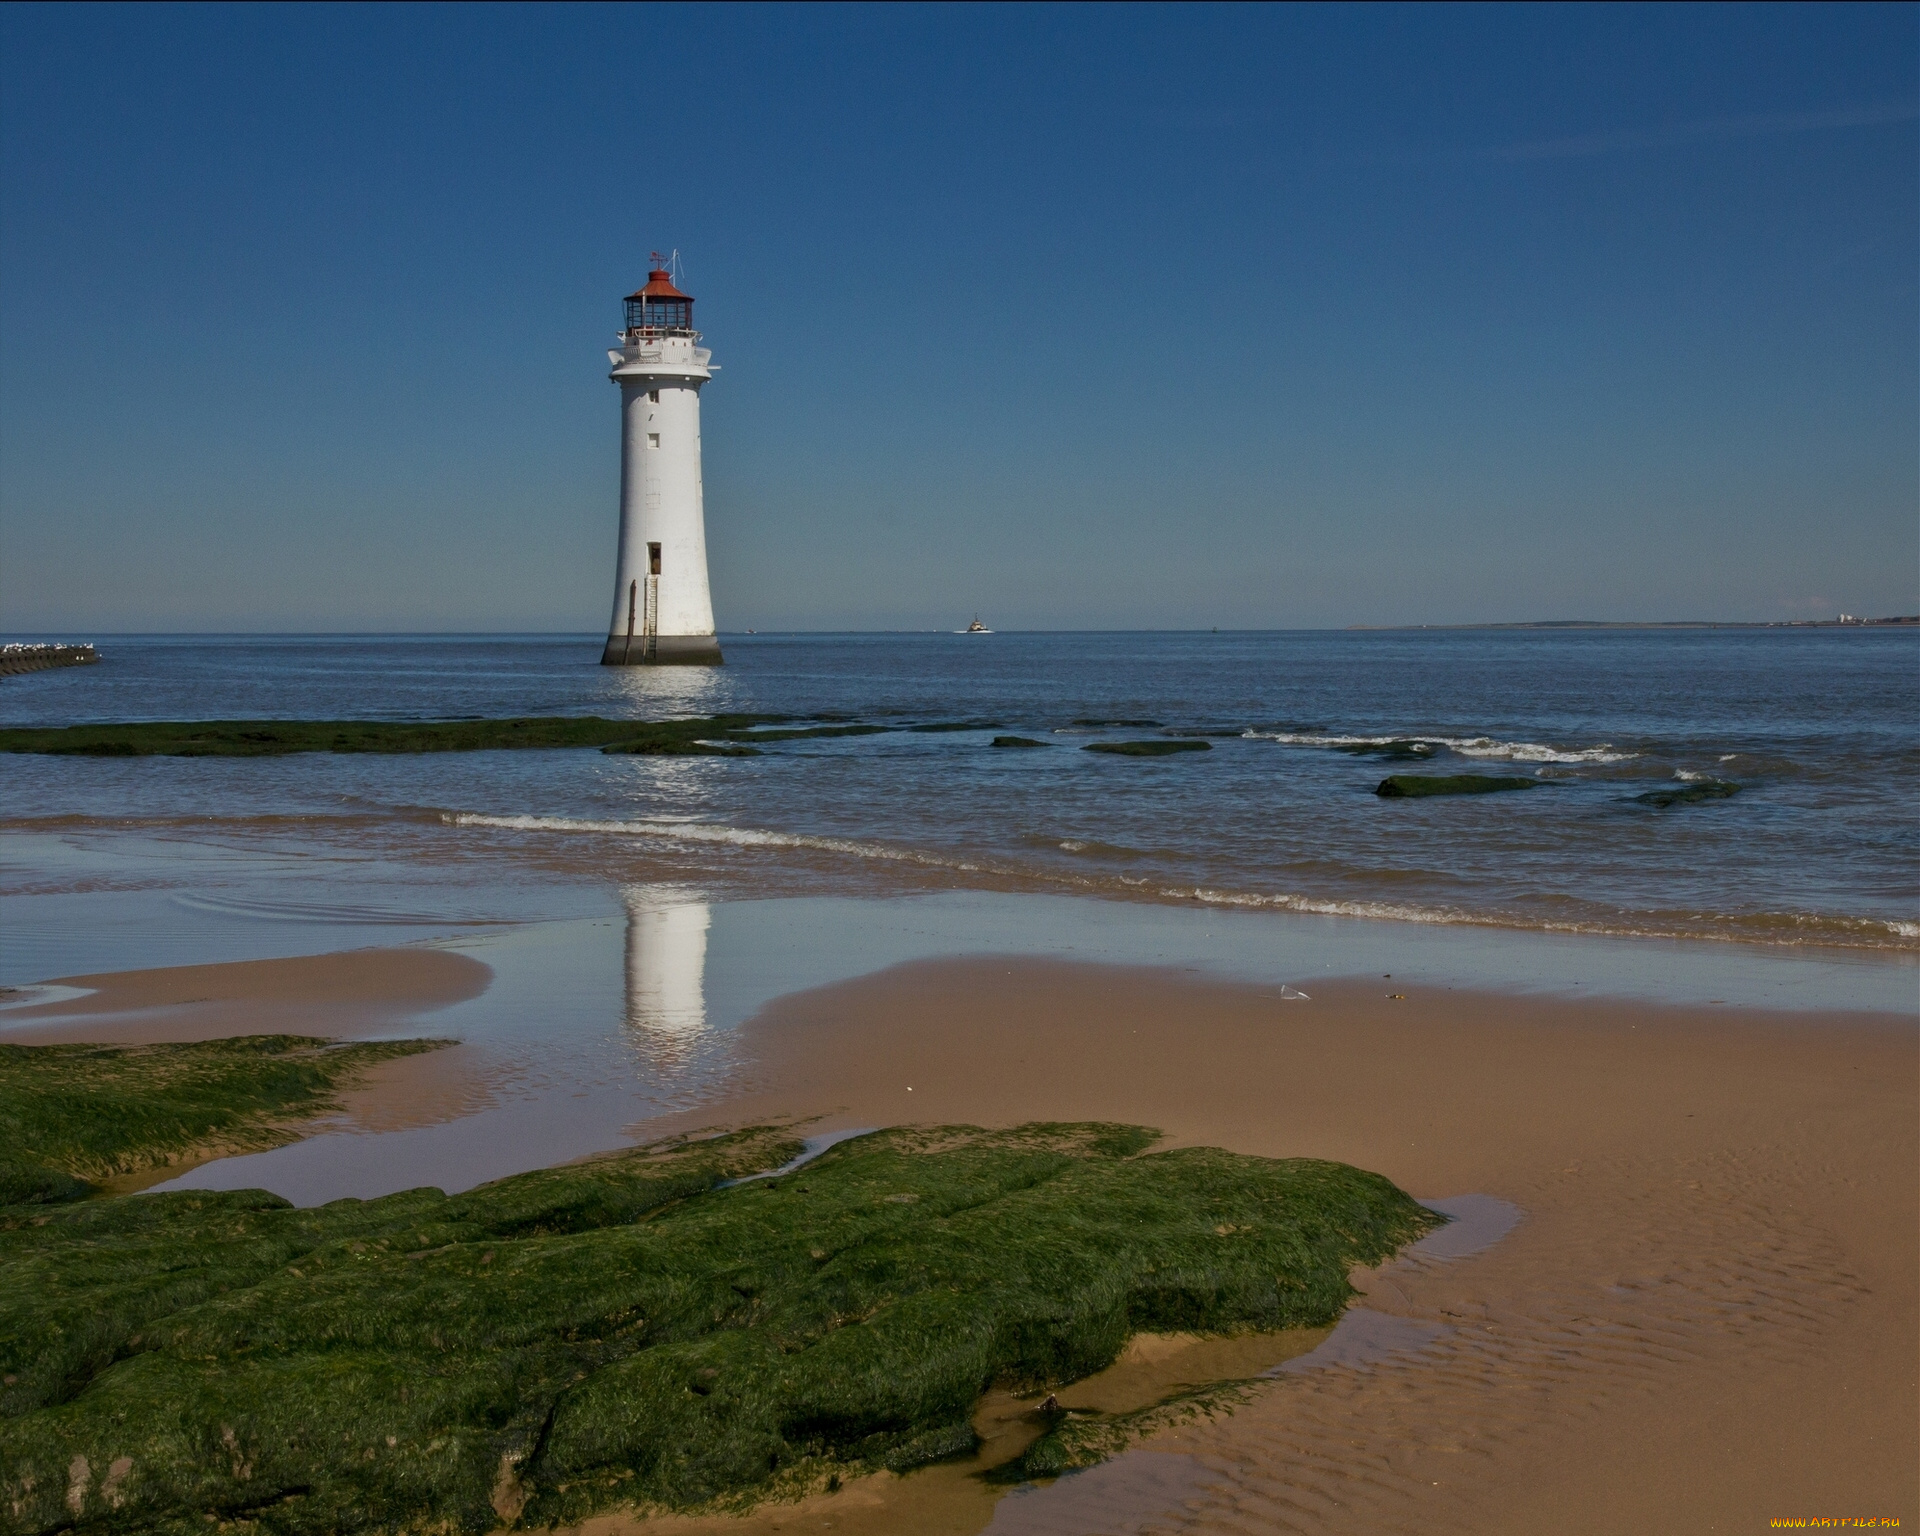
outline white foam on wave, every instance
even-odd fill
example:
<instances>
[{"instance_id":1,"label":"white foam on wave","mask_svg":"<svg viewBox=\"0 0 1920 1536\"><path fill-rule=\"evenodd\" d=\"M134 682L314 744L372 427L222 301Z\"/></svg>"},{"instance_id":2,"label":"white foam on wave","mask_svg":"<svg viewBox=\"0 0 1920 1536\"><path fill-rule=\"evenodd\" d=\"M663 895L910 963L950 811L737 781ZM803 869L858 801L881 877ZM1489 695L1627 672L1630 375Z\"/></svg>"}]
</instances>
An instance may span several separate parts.
<instances>
[{"instance_id":1,"label":"white foam on wave","mask_svg":"<svg viewBox=\"0 0 1920 1536\"><path fill-rule=\"evenodd\" d=\"M672 841L714 843L746 847L797 848L980 873L998 873L1045 879L1091 889L1110 884L1081 877L1061 877L1030 869L999 866L849 839L735 827L721 824L675 820L623 821L529 815L494 815L478 813L443 813L443 821L452 826L497 828L502 830L651 837ZM1473 921L1460 915L1383 902L1319 900L1301 895L1242 893L1199 887L1162 887L1149 893L1170 900L1196 900L1208 904L1342 916L1372 917L1430 923ZM1115 882L1139 891L1153 886L1147 877L1118 875Z\"/></svg>"},{"instance_id":2,"label":"white foam on wave","mask_svg":"<svg viewBox=\"0 0 1920 1536\"><path fill-rule=\"evenodd\" d=\"M52 984L40 984L0 990L0 1011L30 1008L73 1000L91 995L98 989L82 988Z\"/></svg>"},{"instance_id":3,"label":"white foam on wave","mask_svg":"<svg viewBox=\"0 0 1920 1536\"><path fill-rule=\"evenodd\" d=\"M920 867L1037 882L1110 897L1125 890L1141 897L1222 907L1438 925L1454 925L1635 938L1690 938L1793 946L1890 937L1905 947L1920 939L1920 922L1839 917L1811 914L1728 914L1724 928L1662 923L1651 913L1647 922L1540 920L1505 912L1480 912L1366 899L1330 899L1300 894L1224 890L1212 887L1158 885L1151 877L1120 874L1096 878L1017 863L979 860L850 839L666 818L626 821L548 816L441 812L441 820L451 826L568 834L597 834L743 847L817 851Z\"/></svg>"},{"instance_id":4,"label":"white foam on wave","mask_svg":"<svg viewBox=\"0 0 1920 1536\"><path fill-rule=\"evenodd\" d=\"M1615 750L1610 742L1587 748L1565 749L1539 743L1506 741L1484 736L1467 738L1417 734L1374 736L1338 735L1276 731L1268 732L1250 729L1243 733L1243 739L1270 740L1280 744L1325 747L1362 746L1385 747L1401 741L1433 747L1444 747L1463 756L1537 763L1614 763L1635 759L1641 754Z\"/></svg>"},{"instance_id":5,"label":"white foam on wave","mask_svg":"<svg viewBox=\"0 0 1920 1536\"><path fill-rule=\"evenodd\" d=\"M1719 929L1661 923L1653 913L1647 922L1541 920L1508 913L1421 907L1381 901L1323 899L1291 893L1269 894L1227 891L1203 887L1163 887L1155 893L1169 900L1195 900L1208 905L1438 925L1455 925L1609 937L1674 939L1681 938L1791 946L1847 943L1850 938L1870 941L1881 931L1903 941L1920 940L1920 923L1897 920L1857 919L1811 914L1792 914L1784 920L1788 928L1802 931L1782 933L1777 914L1727 914L1723 919L1729 926ZM1762 929L1761 922L1769 917L1776 920Z\"/></svg>"},{"instance_id":6,"label":"white foam on wave","mask_svg":"<svg viewBox=\"0 0 1920 1536\"><path fill-rule=\"evenodd\" d=\"M1373 918L1433 924L1482 921L1467 915L1385 902L1323 899L1288 893L1268 894L1225 891L1204 887L1162 888L1158 894L1169 899L1198 901L1210 905L1291 911L1317 915Z\"/></svg>"},{"instance_id":7,"label":"white foam on wave","mask_svg":"<svg viewBox=\"0 0 1920 1536\"><path fill-rule=\"evenodd\" d=\"M841 853L863 858L880 859L974 872L992 872L994 867L956 858L846 839L809 834L788 833L687 820L622 821L527 815L489 815L477 813L448 813L442 819L452 826L490 827L505 830L648 837L685 842L717 843L745 847L793 848Z\"/></svg>"}]
</instances>

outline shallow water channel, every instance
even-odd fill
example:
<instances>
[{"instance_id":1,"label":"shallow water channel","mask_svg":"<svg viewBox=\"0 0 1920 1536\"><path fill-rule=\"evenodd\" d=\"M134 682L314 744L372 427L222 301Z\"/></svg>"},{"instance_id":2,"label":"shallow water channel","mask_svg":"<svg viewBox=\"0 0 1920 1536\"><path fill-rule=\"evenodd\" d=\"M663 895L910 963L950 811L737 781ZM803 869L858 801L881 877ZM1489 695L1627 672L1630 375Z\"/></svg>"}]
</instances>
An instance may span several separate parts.
<instances>
[{"instance_id":1,"label":"shallow water channel","mask_svg":"<svg viewBox=\"0 0 1920 1536\"><path fill-rule=\"evenodd\" d=\"M1696 941L1622 940L1254 912L1226 912L1070 897L971 892L883 899L812 897L714 903L676 887L562 888L519 890L510 906L483 922L425 901L393 914L365 902L291 911L279 900L204 902L154 890L94 893L89 924L70 927L66 898L12 900L4 940L5 980L20 985L116 968L247 959L408 942L452 949L486 962L495 978L481 996L406 1022L390 1033L457 1037L482 1057L480 1107L442 1123L376 1132L340 1122L290 1147L211 1162L157 1188L265 1188L303 1205L433 1184L448 1191L642 1140L652 1117L721 1103L752 1067L740 1048L738 1026L775 998L916 959L986 953L1156 966L1270 987L1287 1007L1309 1007L1318 978L1389 972L1430 985L1769 1007L1911 1011L1915 966L1902 960Z\"/></svg>"}]
</instances>

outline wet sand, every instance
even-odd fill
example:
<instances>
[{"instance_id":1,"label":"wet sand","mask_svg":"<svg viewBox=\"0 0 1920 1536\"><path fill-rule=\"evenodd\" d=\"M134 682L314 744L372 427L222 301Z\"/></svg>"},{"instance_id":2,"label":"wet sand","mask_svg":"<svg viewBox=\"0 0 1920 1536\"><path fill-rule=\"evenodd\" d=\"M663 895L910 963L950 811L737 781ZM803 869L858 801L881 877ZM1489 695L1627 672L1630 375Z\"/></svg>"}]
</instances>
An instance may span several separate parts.
<instances>
[{"instance_id":1,"label":"wet sand","mask_svg":"<svg viewBox=\"0 0 1920 1536\"><path fill-rule=\"evenodd\" d=\"M352 1038L390 1032L397 1022L479 996L493 978L489 966L462 953L423 947L368 949L289 958L146 969L53 978L41 985L84 990L86 995L0 1011L0 1037L18 1045L75 1041L136 1044L225 1038L243 1034L286 1033Z\"/></svg>"},{"instance_id":2,"label":"wet sand","mask_svg":"<svg viewBox=\"0 0 1920 1536\"><path fill-rule=\"evenodd\" d=\"M1481 1193L1519 1204L1527 1219L1491 1249L1466 1258L1399 1263L1360 1280L1368 1310L1426 1325L1423 1350L1370 1366L1287 1374L1229 1417L1166 1431L1107 1467L998 1504L992 1531L1590 1532L1763 1530L1774 1516L1920 1517L1920 1046L1911 1020L1872 1015L1777 1014L1439 990L1394 977L1314 985L1310 1002L1282 1001L1278 988L1221 984L1178 973L1001 959L922 962L779 1001L746 1026L743 1046L757 1058L751 1090L726 1107L726 1123L817 1115L817 1129L902 1122L1106 1118L1159 1125L1175 1144L1211 1143L1249 1154L1328 1157L1380 1171L1421 1199ZM942 1509L916 1510L916 1476L857 1481L839 1493L737 1519L647 1521L650 1532L959 1529ZM646 1127L650 1135L716 1121L710 1111ZM606 1534L639 1527L617 1516L593 1524Z\"/></svg>"}]
</instances>

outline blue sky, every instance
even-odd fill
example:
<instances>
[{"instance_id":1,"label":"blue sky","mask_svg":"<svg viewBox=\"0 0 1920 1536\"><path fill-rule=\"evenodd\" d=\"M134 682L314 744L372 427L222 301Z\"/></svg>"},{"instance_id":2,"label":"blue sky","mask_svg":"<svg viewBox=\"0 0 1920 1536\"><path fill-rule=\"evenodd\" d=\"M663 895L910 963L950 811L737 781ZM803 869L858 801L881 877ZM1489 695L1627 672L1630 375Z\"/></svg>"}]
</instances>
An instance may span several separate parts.
<instances>
[{"instance_id":1,"label":"blue sky","mask_svg":"<svg viewBox=\"0 0 1920 1536\"><path fill-rule=\"evenodd\" d=\"M589 7L11 7L0 9L0 630L596 630L609 609L617 512L618 410L603 355L650 248L677 248L722 373L703 393L709 540L721 629L952 627L977 611L1001 628L1276 627L1580 617L1762 619L1920 611L1920 512L1916 512L1917 36L1915 7Z\"/></svg>"}]
</instances>

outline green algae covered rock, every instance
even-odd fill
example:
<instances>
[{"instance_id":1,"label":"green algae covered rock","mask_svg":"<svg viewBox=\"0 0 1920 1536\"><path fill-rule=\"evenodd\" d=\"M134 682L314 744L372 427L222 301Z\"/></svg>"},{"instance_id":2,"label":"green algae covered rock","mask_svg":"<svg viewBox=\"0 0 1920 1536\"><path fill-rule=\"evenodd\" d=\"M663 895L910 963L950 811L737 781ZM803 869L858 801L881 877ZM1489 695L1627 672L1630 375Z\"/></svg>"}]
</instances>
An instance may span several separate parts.
<instances>
[{"instance_id":1,"label":"green algae covered rock","mask_svg":"<svg viewBox=\"0 0 1920 1536\"><path fill-rule=\"evenodd\" d=\"M1541 787L1543 781L1529 777L1476 774L1450 775L1421 775L1399 774L1384 778L1374 792L1382 798L1401 798L1479 794Z\"/></svg>"},{"instance_id":2,"label":"green algae covered rock","mask_svg":"<svg viewBox=\"0 0 1920 1536\"><path fill-rule=\"evenodd\" d=\"M333 721L289 720L150 722L0 729L0 752L87 756L274 756L313 752L404 754L454 751L599 747L638 752L696 750L691 744L708 737L724 737L780 716L729 715L692 719L649 722L581 716L421 721Z\"/></svg>"},{"instance_id":3,"label":"green algae covered rock","mask_svg":"<svg viewBox=\"0 0 1920 1536\"><path fill-rule=\"evenodd\" d=\"M1438 1221L1380 1176L1330 1162L1252 1158L1200 1147L1150 1153L1155 1132L1121 1124L1038 1124L1007 1130L900 1128L854 1138L784 1176L727 1184L797 1153L791 1133L762 1127L509 1178L449 1199L434 1189L300 1210L262 1191L173 1193L0 1210L0 1499L14 1531L200 1531L243 1520L253 1532L464 1531L576 1521L606 1507L734 1507L841 1473L910 1466L970 1449L972 1406L992 1383L1042 1387L1103 1369L1136 1330L1232 1331L1330 1323L1349 1299L1348 1267L1376 1263Z\"/></svg>"},{"instance_id":4,"label":"green algae covered rock","mask_svg":"<svg viewBox=\"0 0 1920 1536\"><path fill-rule=\"evenodd\" d=\"M1735 782L1716 780L1687 782L1633 796L1635 802L1659 808L1665 808L1727 798L1740 792L1742 786Z\"/></svg>"},{"instance_id":5,"label":"green algae covered rock","mask_svg":"<svg viewBox=\"0 0 1920 1536\"><path fill-rule=\"evenodd\" d=\"M1413 761L1429 760L1436 755L1437 747L1433 742L1416 739L1397 739L1381 742L1340 743L1334 746L1334 750L1350 755L1384 760Z\"/></svg>"},{"instance_id":6,"label":"green algae covered rock","mask_svg":"<svg viewBox=\"0 0 1920 1536\"><path fill-rule=\"evenodd\" d=\"M1211 743L1205 740L1185 738L1162 738L1146 740L1092 743L1083 747L1084 751L1138 757L1166 756L1181 753L1211 750Z\"/></svg>"},{"instance_id":7,"label":"green algae covered rock","mask_svg":"<svg viewBox=\"0 0 1920 1536\"><path fill-rule=\"evenodd\" d=\"M303 1036L267 1035L184 1043L120 1046L85 1044L26 1046L0 1044L0 1205L83 1199L96 1182L165 1166L217 1148L222 1153L264 1150L299 1138L298 1122L336 1108L336 1093L374 1065L453 1043L442 1039L337 1043Z\"/></svg>"}]
</instances>

